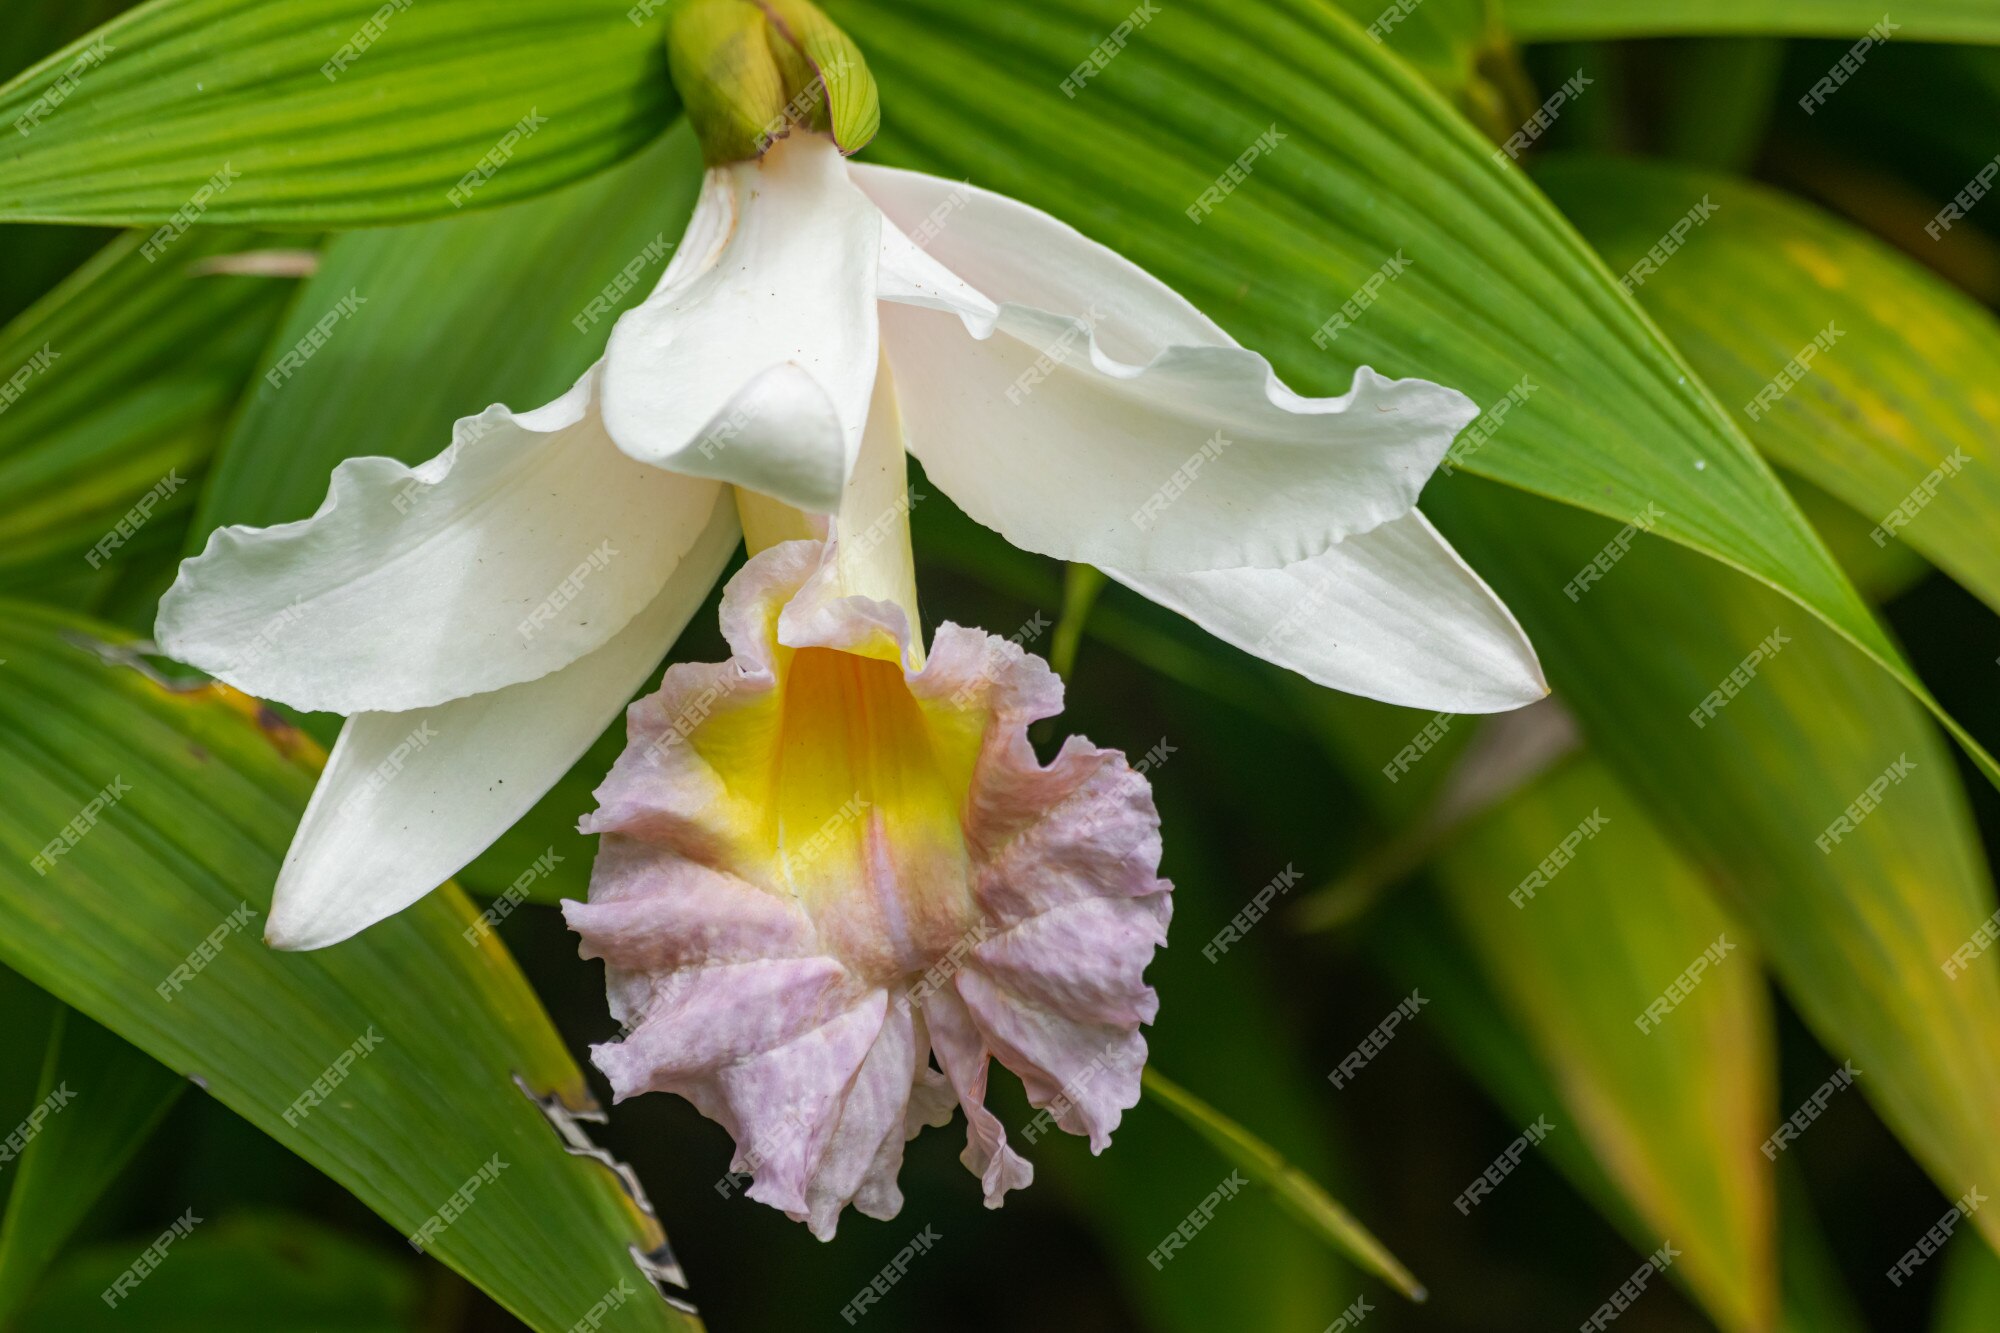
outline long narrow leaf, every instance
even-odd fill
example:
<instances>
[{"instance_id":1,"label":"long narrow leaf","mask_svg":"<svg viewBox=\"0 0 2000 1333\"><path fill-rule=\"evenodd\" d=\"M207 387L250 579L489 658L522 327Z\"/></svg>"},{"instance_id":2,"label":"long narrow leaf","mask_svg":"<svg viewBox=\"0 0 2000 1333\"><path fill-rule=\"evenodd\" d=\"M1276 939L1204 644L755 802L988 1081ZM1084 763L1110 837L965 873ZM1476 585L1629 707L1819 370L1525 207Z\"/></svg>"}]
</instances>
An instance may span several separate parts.
<instances>
[{"instance_id":1,"label":"long narrow leaf","mask_svg":"<svg viewBox=\"0 0 2000 1333\"><path fill-rule=\"evenodd\" d=\"M149 260L139 234L122 235L0 333L0 372L9 377L28 372L0 420L0 578L40 585L50 572L80 574L117 565L173 529L164 519L189 508L254 361L296 285L284 280L203 273L206 260L257 244L256 234L227 229L197 233Z\"/></svg>"},{"instance_id":2,"label":"long narrow leaf","mask_svg":"<svg viewBox=\"0 0 2000 1333\"><path fill-rule=\"evenodd\" d=\"M1727 33L1858 38L1887 17L1898 26L1892 36L1925 41L2000 42L2000 14L1982 0L1911 0L1884 8L1882 0L1505 0L1507 22L1523 40L1541 41L1582 38L1612 38Z\"/></svg>"},{"instance_id":3,"label":"long narrow leaf","mask_svg":"<svg viewBox=\"0 0 2000 1333\"><path fill-rule=\"evenodd\" d=\"M1768 1328L1776 1307L1778 1286L1772 1173L1757 1147L1776 1118L1771 1019L1753 943L1715 907L1695 869L1681 858L1606 769L1585 758L1552 773L1493 812L1444 856L1437 872L1484 968L1554 1078L1564 1106L1545 1108L1565 1131L1581 1137L1656 1237L1669 1238L1683 1253L1680 1275L1723 1329L1744 1331ZM1589 842L1547 887L1527 897L1519 882L1580 826L1595 820Z\"/></svg>"},{"instance_id":4,"label":"long narrow leaf","mask_svg":"<svg viewBox=\"0 0 2000 1333\"><path fill-rule=\"evenodd\" d=\"M16 1178L0 1220L0 1326L25 1297L99 1195L123 1169L188 1083L125 1041L71 1009L58 1013L36 1097L47 1117L17 1159Z\"/></svg>"},{"instance_id":5,"label":"long narrow leaf","mask_svg":"<svg viewBox=\"0 0 2000 1333\"><path fill-rule=\"evenodd\" d=\"M1578 593L1575 572L1617 545L1615 528L1488 484L1447 487L1433 506L1452 539L1484 566L1535 639L1558 695L1579 715L1592 746L1761 940L1771 965L1823 1042L1866 1072L1857 1084L1941 1187L1956 1198L1970 1181L2000 1175L1992 1111L2000 1102L2000 970L1993 959L1953 962L1994 908L1992 886L1951 757L1917 708L1846 645L1779 598L1668 544L1637 537L1598 584ZM2000 1218L1975 1220L1991 1238L2000 1238Z\"/></svg>"},{"instance_id":6,"label":"long narrow leaf","mask_svg":"<svg viewBox=\"0 0 2000 1333\"><path fill-rule=\"evenodd\" d=\"M1610 158L1562 158L1542 165L1537 176L1616 270L1641 273L1641 301L1724 400L1756 409L1749 438L1771 458L1848 502L1872 524L1875 544L1906 543L2000 609L2000 444L2000 396L1965 389L2000 382L2000 319L1885 245L1805 204L1743 181L1701 171ZM1829 327L1831 345L1789 392L1768 405L1760 401L1774 372ZM1691 222L1663 246L1661 238L1687 218Z\"/></svg>"},{"instance_id":7,"label":"long narrow leaf","mask_svg":"<svg viewBox=\"0 0 2000 1333\"><path fill-rule=\"evenodd\" d=\"M277 953L259 939L273 880L313 782L312 744L248 701L220 687L172 689L118 658L107 631L47 610L11 603L0 617L0 767L9 774L9 804L0 813L0 960L121 1035L332 1176L426 1251L478 1283L540 1333L564 1333L623 1286L643 1293L603 1315L602 1327L636 1332L693 1326L648 1290L637 1257L664 1246L658 1227L601 1164L574 1156L523 1086L580 1107L588 1101L583 1079L512 960L491 937L474 944L470 903L449 888L346 945L306 955Z\"/></svg>"},{"instance_id":8,"label":"long narrow leaf","mask_svg":"<svg viewBox=\"0 0 2000 1333\"><path fill-rule=\"evenodd\" d=\"M0 87L0 124L15 130L0 141L0 221L108 222L184 231L190 221L351 227L438 216L527 196L582 178L634 152L662 130L675 109L654 2L631 6L624 0L434 0L385 7L377 0L153 0L77 40Z\"/></svg>"},{"instance_id":9,"label":"long narrow leaf","mask_svg":"<svg viewBox=\"0 0 2000 1333\"><path fill-rule=\"evenodd\" d=\"M1149 1066L1144 1075L1145 1087L1251 1178L1274 1192L1285 1209L1335 1247L1411 1299L1421 1302L1426 1296L1425 1288L1363 1225L1313 1181L1258 1138Z\"/></svg>"},{"instance_id":10,"label":"long narrow leaf","mask_svg":"<svg viewBox=\"0 0 2000 1333\"><path fill-rule=\"evenodd\" d=\"M17 1333L59 1329L67 1333L122 1333L136 1326L155 1333L417 1333L423 1297L413 1272L390 1256L302 1217L254 1212L203 1222L172 1246L172 1262L161 1265L117 1307L103 1299L154 1237L96 1246L65 1263L23 1313Z\"/></svg>"}]
</instances>

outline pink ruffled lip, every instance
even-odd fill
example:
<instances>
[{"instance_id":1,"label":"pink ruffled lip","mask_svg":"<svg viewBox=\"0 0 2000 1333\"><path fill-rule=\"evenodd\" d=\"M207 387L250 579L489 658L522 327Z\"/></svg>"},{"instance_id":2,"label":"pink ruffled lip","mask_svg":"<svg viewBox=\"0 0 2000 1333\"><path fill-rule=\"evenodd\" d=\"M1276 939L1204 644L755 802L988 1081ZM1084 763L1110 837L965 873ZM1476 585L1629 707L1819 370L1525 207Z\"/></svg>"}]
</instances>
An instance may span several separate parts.
<instances>
[{"instance_id":1,"label":"pink ruffled lip","mask_svg":"<svg viewBox=\"0 0 2000 1333\"><path fill-rule=\"evenodd\" d=\"M900 1211L899 1171L905 1140L962 1106L969 1122L965 1161L993 1207L1033 1174L983 1100L992 1059L1018 1074L1033 1104L1101 1151L1138 1092L1157 997L1141 978L1169 923L1171 885L1158 877L1160 827L1148 784L1117 754L1072 737L1045 767L1026 739L1029 724L1060 712L1063 685L1046 664L1005 639L945 623L920 671L870 658L801 668L801 652L844 652L887 633L908 652L908 618L894 605L831 595L829 546L800 540L762 551L731 581L721 608L730 661L672 666L658 691L629 710L629 742L582 827L603 836L588 902L563 905L587 957L605 958L611 1007L631 1035L592 1050L619 1099L654 1090L681 1094L736 1138L732 1170L754 1177L749 1192L829 1238L847 1204L880 1219ZM817 763L859 775L845 825L786 830L774 851L757 796L759 777ZM785 711L809 670L866 681L845 711L895 715L849 728ZM885 734L926 762L896 767L852 754L818 755L849 732L864 747ZM946 809L950 846L927 822L896 811ZM770 769L744 758L772 729ZM912 773L950 786L912 794Z\"/></svg>"}]
</instances>

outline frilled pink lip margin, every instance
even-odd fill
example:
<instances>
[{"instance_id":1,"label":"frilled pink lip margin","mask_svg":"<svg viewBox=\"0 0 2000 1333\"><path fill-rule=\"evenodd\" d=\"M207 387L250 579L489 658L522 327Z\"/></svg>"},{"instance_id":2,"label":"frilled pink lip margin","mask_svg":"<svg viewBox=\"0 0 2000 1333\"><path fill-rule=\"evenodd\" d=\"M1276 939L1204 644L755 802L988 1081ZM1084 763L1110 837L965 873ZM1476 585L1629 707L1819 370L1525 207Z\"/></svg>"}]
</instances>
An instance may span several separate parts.
<instances>
[{"instance_id":1,"label":"frilled pink lip margin","mask_svg":"<svg viewBox=\"0 0 2000 1333\"><path fill-rule=\"evenodd\" d=\"M791 894L761 887L731 872L727 840L711 826L721 782L686 740L708 717L753 703L779 688L774 637L788 647L845 647L887 629L908 645L904 612L888 604L829 595L835 567L827 544L799 540L755 555L725 590L720 618L734 656L721 664L679 664L628 713L628 743L581 828L603 835L588 902L563 904L584 956L605 958L611 1007L629 1035L591 1050L619 1100L648 1090L678 1093L730 1132L737 1145L730 1169L754 1177L748 1192L830 1239L845 1205L879 1220L896 1216L903 1201L896 1181L906 1140L963 1106L969 1126L962 1162L980 1178L989 1208L1033 1175L983 1101L991 1059L1020 1076L1031 1103L1101 1153L1126 1109L1136 1104L1157 997L1141 975L1167 934L1172 885L1158 877L1160 826L1149 786L1119 755L1072 736L1047 768L1037 763L1026 728L1061 711L1063 685L1046 664L1007 640L947 623L938 628L926 666L903 675L914 696L986 714L984 734L961 818L978 921L927 969L886 981L862 977L827 949L812 918Z\"/></svg>"}]
</instances>

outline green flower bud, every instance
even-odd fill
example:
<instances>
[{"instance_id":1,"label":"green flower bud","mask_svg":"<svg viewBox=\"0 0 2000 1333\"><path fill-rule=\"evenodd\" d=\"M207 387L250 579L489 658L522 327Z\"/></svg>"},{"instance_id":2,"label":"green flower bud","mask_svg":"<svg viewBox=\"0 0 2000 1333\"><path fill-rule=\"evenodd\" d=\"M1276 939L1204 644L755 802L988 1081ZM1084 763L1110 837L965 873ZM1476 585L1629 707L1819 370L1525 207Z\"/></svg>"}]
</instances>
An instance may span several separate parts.
<instances>
[{"instance_id":1,"label":"green flower bud","mask_svg":"<svg viewBox=\"0 0 2000 1333\"><path fill-rule=\"evenodd\" d=\"M681 0L666 26L670 72L710 165L760 158L777 139L797 129L830 134L844 154L856 153L880 127L878 90L857 45L810 0Z\"/></svg>"}]
</instances>

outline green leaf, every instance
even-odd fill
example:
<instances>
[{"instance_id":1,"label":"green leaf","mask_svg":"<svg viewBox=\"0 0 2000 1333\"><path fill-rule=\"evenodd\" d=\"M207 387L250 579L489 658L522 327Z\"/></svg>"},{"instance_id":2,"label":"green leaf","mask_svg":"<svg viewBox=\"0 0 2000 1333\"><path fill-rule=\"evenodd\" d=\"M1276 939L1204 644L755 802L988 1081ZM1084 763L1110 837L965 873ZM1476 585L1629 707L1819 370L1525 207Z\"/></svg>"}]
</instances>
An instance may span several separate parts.
<instances>
[{"instance_id":1,"label":"green leaf","mask_svg":"<svg viewBox=\"0 0 2000 1333\"><path fill-rule=\"evenodd\" d=\"M1042 1138L1032 1148L1037 1187L1060 1192L1069 1209L1091 1226L1130 1302L1152 1333L1206 1333L1217 1328L1321 1328L1366 1289L1354 1270L1332 1255L1321 1237L1301 1226L1269 1190L1238 1191L1198 1240L1167 1258L1155 1253L1234 1169L1194 1143L1185 1124L1155 1098L1144 1098L1120 1120L1112 1149L1094 1159L1083 1145ZM1283 1087L1285 1104L1277 1113L1291 1131L1302 1131L1316 1143L1323 1124L1314 1123L1305 1097L1292 1097L1313 1080L1291 1060L1282 1068L1257 1067L1250 1081ZM1268 1046L1242 1060L1245 1074Z\"/></svg>"},{"instance_id":2,"label":"green leaf","mask_svg":"<svg viewBox=\"0 0 2000 1333\"><path fill-rule=\"evenodd\" d=\"M1783 71L1786 44L1778 38L1696 38L1673 44L1665 54L1667 71L1658 128L1661 155L1712 170L1746 172L1752 167L1776 107L1777 91Z\"/></svg>"},{"instance_id":3,"label":"green leaf","mask_svg":"<svg viewBox=\"0 0 2000 1333\"><path fill-rule=\"evenodd\" d=\"M1837 148L1837 155L1822 164L1804 163L1800 177L1817 197L1880 234L1923 256L1947 276L1961 271L1982 279L1976 294L1984 296L1991 290L1994 240L1990 220L1982 225L1977 217L1936 239L1919 233L1938 206L1958 193L1994 155L1988 127L2000 106L2000 47L1897 44L1868 53L1867 77L1851 79L1839 96L1814 109L1812 140Z\"/></svg>"},{"instance_id":4,"label":"green leaf","mask_svg":"<svg viewBox=\"0 0 2000 1333\"><path fill-rule=\"evenodd\" d=\"M1456 763L1442 745L1393 787L1383 782L1377 764L1428 717L1302 686L1290 693L1331 721L1329 754L1366 801L1390 814L1411 779L1431 786L1430 808L1404 811L1386 847L1421 849L1394 857L1394 871L1406 875L1429 859L1454 921L1398 905L1387 942L1377 945L1378 915L1364 929L1406 983L1441 988L1431 997L1462 1060L1524 1126L1548 1116L1555 1126L1539 1144L1642 1254L1670 1238L1687 1253L1671 1270L1725 1330L1766 1329L1779 1298L1771 1171L1755 1148L1777 1116L1771 1092L1771 1021L1751 941L1715 907L1696 868L1682 858L1605 766L1589 756L1570 757L1479 814L1469 793L1492 794L1503 770L1531 745L1523 732L1529 713L1482 721ZM1521 879L1581 827L1595 828L1555 882L1527 897ZM1701 970L1700 989L1669 1014L1647 1017L1649 1008L1692 966ZM1293 916L1296 923L1324 914L1324 904L1307 900ZM1713 964L1704 957L1726 935L1727 947ZM1462 718L1445 739L1460 740L1469 732ZM1400 938L1420 929L1431 943Z\"/></svg>"},{"instance_id":5,"label":"green leaf","mask_svg":"<svg viewBox=\"0 0 2000 1333\"><path fill-rule=\"evenodd\" d=\"M1776 1121L1771 1020L1753 942L1715 906L1699 876L1604 767L1588 758L1571 762L1519 793L1479 822L1443 856L1436 872L1483 968L1559 1090L1562 1106L1541 1108L1557 1121L1553 1133L1580 1136L1655 1240L1670 1238L1685 1254L1674 1269L1723 1330L1768 1328L1778 1301L1772 1169L1756 1148ZM1578 829L1602 818L1557 877L1527 897L1520 881ZM1669 998L1694 970L1693 985Z\"/></svg>"},{"instance_id":6,"label":"green leaf","mask_svg":"<svg viewBox=\"0 0 2000 1333\"><path fill-rule=\"evenodd\" d=\"M52 997L20 975L0 965L0 1009L10 1020L0 1027L0 1132L0 1139L10 1135L40 1101L39 1082L46 1063L54 1022L60 1006ZM13 1184L13 1175L0 1172L0 1204L5 1202Z\"/></svg>"},{"instance_id":7,"label":"green leaf","mask_svg":"<svg viewBox=\"0 0 2000 1333\"><path fill-rule=\"evenodd\" d=\"M1508 24L1523 41L1733 33L1858 38L1885 18L1882 0L1503 0ZM2000 42L2000 13L1984 0L1906 0L1886 13L1898 25L1891 38L1915 41Z\"/></svg>"},{"instance_id":8,"label":"green leaf","mask_svg":"<svg viewBox=\"0 0 2000 1333\"><path fill-rule=\"evenodd\" d=\"M0 1222L0 1326L23 1299L101 1193L123 1169L188 1083L130 1044L73 1010L60 1010L51 1031L46 1060L37 1087L37 1106L48 1108L42 1126L17 1159L16 1177Z\"/></svg>"},{"instance_id":9,"label":"green leaf","mask_svg":"<svg viewBox=\"0 0 2000 1333\"><path fill-rule=\"evenodd\" d=\"M1630 271L1677 221L1704 199L1715 207L1637 289L1643 304L1726 402L1750 404L1780 368L1829 324L1840 334L1792 390L1748 427L1752 442L1773 459L1844 500L1872 523L1875 543L1906 542L1995 608L2000 601L2000 392L2000 324L1990 312L1879 241L1809 206L1745 181L1666 165L1605 158L1557 158L1540 165L1538 178L1617 272Z\"/></svg>"},{"instance_id":10,"label":"green leaf","mask_svg":"<svg viewBox=\"0 0 2000 1333\"><path fill-rule=\"evenodd\" d=\"M1437 894L1415 886L1371 918L1364 943L1370 958L1401 986L1416 986L1432 999L1439 1030L1457 1058L1512 1120L1525 1124L1566 1098L1554 1074L1542 1066L1537 1050L1511 1021L1485 974L1487 970ZM1779 1171L1779 1238L1782 1252L1783 1306L1779 1327L1787 1333L1861 1333L1862 1327L1802 1189L1796 1187L1795 1172ZM1540 1147L1573 1186L1619 1229L1637 1254L1651 1251L1662 1239L1655 1224L1634 1212L1631 1197L1619 1188L1584 1138L1557 1133L1545 1138ZM1677 1265L1668 1272L1678 1281L1685 1277Z\"/></svg>"},{"instance_id":11,"label":"green leaf","mask_svg":"<svg viewBox=\"0 0 2000 1333\"><path fill-rule=\"evenodd\" d=\"M9 262L0 269L0 321L11 321L117 235L107 229L25 224L0 224L0 245L4 246Z\"/></svg>"},{"instance_id":12,"label":"green leaf","mask_svg":"<svg viewBox=\"0 0 2000 1333\"><path fill-rule=\"evenodd\" d=\"M0 79L12 79L17 73L132 5L130 0L11 0L6 26L0 29Z\"/></svg>"},{"instance_id":13,"label":"green leaf","mask_svg":"<svg viewBox=\"0 0 2000 1333\"><path fill-rule=\"evenodd\" d=\"M1503 139L1533 111L1539 100L1499 14L1497 0L1428 0L1408 12L1394 0L1337 0L1341 8L1372 37L1408 64L1490 138Z\"/></svg>"},{"instance_id":14,"label":"green leaf","mask_svg":"<svg viewBox=\"0 0 2000 1333\"><path fill-rule=\"evenodd\" d=\"M1860 646L1931 708L1997 783L2000 767L1927 693L1734 421L1551 204L1465 121L1338 11L1312 0L1195 0L1162 9L1072 99L1060 84L1130 9L1122 0L1002 0L968 9L946 0L841 0L834 15L867 39L890 119L880 145L895 161L989 186L1055 212L1161 277L1309 391L1344 391L1355 363L1438 380L1492 404L1527 377L1537 388L1486 445L1464 456L1466 469L1624 520L1657 506L1657 531L1784 591ZM1311 340L1396 255L1410 264L1323 352ZM1225 173L1272 128L1286 136L1256 159L1240 186Z\"/></svg>"},{"instance_id":15,"label":"green leaf","mask_svg":"<svg viewBox=\"0 0 2000 1333\"><path fill-rule=\"evenodd\" d=\"M1930 1333L1988 1333L2000 1324L2000 1257L1985 1247L1963 1242L1951 1248L1937 1301L1935 1319Z\"/></svg>"},{"instance_id":16,"label":"green leaf","mask_svg":"<svg viewBox=\"0 0 2000 1333\"><path fill-rule=\"evenodd\" d=\"M1144 1088L1167 1106L1250 1179L1271 1190L1283 1209L1336 1249L1416 1302L1426 1299L1426 1290L1372 1234L1315 1182L1260 1139L1148 1065L1143 1075Z\"/></svg>"},{"instance_id":17,"label":"green leaf","mask_svg":"<svg viewBox=\"0 0 2000 1333\"><path fill-rule=\"evenodd\" d=\"M1057 674L1067 680L1073 675L1079 649L1093 607L1108 581L1100 570L1085 564L1070 564L1065 567L1061 607L1049 645L1047 661Z\"/></svg>"},{"instance_id":18,"label":"green leaf","mask_svg":"<svg viewBox=\"0 0 2000 1333\"><path fill-rule=\"evenodd\" d=\"M110 233L95 229L49 226L0 225L0 245L9 259L0 269L0 321L10 320L110 239ZM129 6L129 0L11 0L5 25L0 25L0 81L11 80L18 72Z\"/></svg>"},{"instance_id":19,"label":"green leaf","mask_svg":"<svg viewBox=\"0 0 2000 1333\"><path fill-rule=\"evenodd\" d=\"M1431 508L1446 532L1493 583L1533 637L1557 693L1581 719L1591 746L1753 931L1800 1011L1828 1048L1853 1058L1865 1075L1858 1084L1917 1159L1953 1198L1972 1180L2000 1178L2000 1149L1990 1132L1991 1108L2000 1102L2000 974L1992 957L1948 976L1943 966L1994 910L1992 887L1950 755L1910 700L1829 631L1776 596L1672 545L1639 538L1601 581L1573 601L1561 589L1615 537L1606 523L1489 485L1439 487ZM1974 1219L1991 1238L2000 1238L1999 1216Z\"/></svg>"},{"instance_id":20,"label":"green leaf","mask_svg":"<svg viewBox=\"0 0 2000 1333\"><path fill-rule=\"evenodd\" d=\"M1902 542L1876 544L1871 538L1873 519L1863 519L1854 509L1794 474L1786 480L1799 504L1859 588L1872 604L1883 605L1929 576L1932 565Z\"/></svg>"},{"instance_id":21,"label":"green leaf","mask_svg":"<svg viewBox=\"0 0 2000 1333\"><path fill-rule=\"evenodd\" d=\"M1427 0L1405 14L1394 0L1386 4L1373 0L1335 0L1339 7L1374 39L1418 71L1450 101L1473 78L1481 44L1498 20L1487 0Z\"/></svg>"},{"instance_id":22,"label":"green leaf","mask_svg":"<svg viewBox=\"0 0 2000 1333\"><path fill-rule=\"evenodd\" d=\"M0 145L0 221L105 222L185 229L185 220L316 227L373 225L436 216L526 197L592 174L639 149L662 130L676 109L653 0L390 0L287 0L153 0L53 54L0 88L0 123L16 128Z\"/></svg>"},{"instance_id":23,"label":"green leaf","mask_svg":"<svg viewBox=\"0 0 2000 1333\"><path fill-rule=\"evenodd\" d=\"M65 574L118 565L140 548L176 531L168 516L186 511L253 363L295 284L263 277L203 275L204 262L257 244L255 233L204 230L167 249L155 263L140 252L145 238L134 232L120 237L0 333L0 379L27 370L18 395L0 418L0 580L16 583L55 564Z\"/></svg>"},{"instance_id":24,"label":"green leaf","mask_svg":"<svg viewBox=\"0 0 2000 1333\"><path fill-rule=\"evenodd\" d=\"M18 1330L64 1329L65 1333L120 1333L140 1326L150 1333L415 1333L421 1325L422 1291L409 1266L303 1217L278 1214L246 1214L202 1222L167 1248L167 1259L113 1308L102 1297L156 1237L146 1236L93 1248L65 1264L23 1316Z\"/></svg>"},{"instance_id":25,"label":"green leaf","mask_svg":"<svg viewBox=\"0 0 2000 1333\"><path fill-rule=\"evenodd\" d=\"M1427 996L1441 1035L1459 1064L1479 1083L1508 1118L1525 1125L1564 1100L1561 1088L1492 985L1483 961L1441 895L1425 884L1408 886L1370 917L1360 942L1368 958L1398 986L1414 988ZM1661 1240L1580 1135L1551 1133L1540 1147L1569 1181L1623 1235L1637 1253L1651 1252Z\"/></svg>"},{"instance_id":26,"label":"green leaf","mask_svg":"<svg viewBox=\"0 0 2000 1333\"><path fill-rule=\"evenodd\" d=\"M7 806L0 813L0 960L205 1088L219 1101L338 1181L405 1234L427 1234L427 1251L478 1284L541 1333L563 1333L623 1284L640 1292L603 1318L604 1329L659 1330L693 1327L648 1290L634 1257L664 1244L656 1221L640 1211L605 1167L570 1154L546 1115L515 1082L579 1108L589 1101L582 1077L521 974L494 939L470 950L461 936L475 916L464 895L449 887L346 945L309 954L279 954L257 939L273 880L314 782L315 747L252 702L221 687L170 689L103 642L104 630L44 608L14 604L0 618L0 767L10 775ZM472 1201L445 1224L442 1211L463 1190Z\"/></svg>"},{"instance_id":27,"label":"green leaf","mask_svg":"<svg viewBox=\"0 0 2000 1333\"><path fill-rule=\"evenodd\" d=\"M1784 1307L1780 1333L1866 1333L1866 1326L1844 1281L1839 1265L1829 1251L1823 1229L1800 1178L1797 1163L1778 1171ZM1972 1249L1984 1251L1984 1246L1970 1245Z\"/></svg>"}]
</instances>

